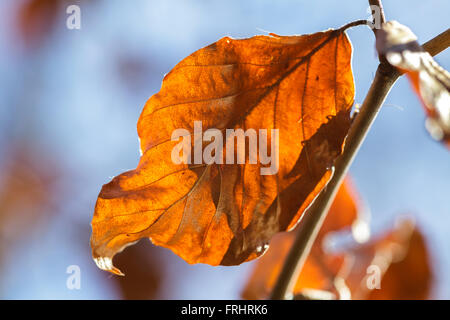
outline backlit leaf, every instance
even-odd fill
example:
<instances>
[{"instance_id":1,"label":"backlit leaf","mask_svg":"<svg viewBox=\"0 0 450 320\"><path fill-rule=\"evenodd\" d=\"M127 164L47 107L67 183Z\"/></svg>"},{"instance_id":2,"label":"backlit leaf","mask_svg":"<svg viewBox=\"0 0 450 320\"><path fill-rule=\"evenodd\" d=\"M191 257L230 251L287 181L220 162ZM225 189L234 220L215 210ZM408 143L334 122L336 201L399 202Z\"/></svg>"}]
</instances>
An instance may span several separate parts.
<instances>
[{"instance_id":1,"label":"backlit leaf","mask_svg":"<svg viewBox=\"0 0 450 320\"><path fill-rule=\"evenodd\" d=\"M351 66L351 45L343 29L300 36L257 36L247 39L237 40L226 37L192 54L180 62L164 78L160 92L150 97L142 112L138 124L142 156L136 169L121 174L103 187L98 198L92 223L91 247L94 259L100 268L120 274L112 265L112 257L126 246L144 237L149 237L154 244L169 248L189 263L206 263L212 265L236 265L255 258L262 254L273 235L294 227L305 210L330 179L333 162L340 153L350 125L349 116L354 97L354 87ZM180 142L170 139L175 129L186 129L191 140L186 158L194 158L197 137L194 133L194 121L201 121L203 132L214 127L224 134L226 129L267 130L267 148L277 169L270 174L261 174L269 165L261 164L261 155L257 154L257 164L249 163L249 146L240 147L224 139L223 152L216 153L217 158L224 160L224 164L175 164L171 157L173 148ZM225 164L225 154L231 149L238 156L244 154L245 164ZM279 129L278 144L270 129ZM208 144L204 141L200 148L204 151Z\"/></svg>"}]
</instances>

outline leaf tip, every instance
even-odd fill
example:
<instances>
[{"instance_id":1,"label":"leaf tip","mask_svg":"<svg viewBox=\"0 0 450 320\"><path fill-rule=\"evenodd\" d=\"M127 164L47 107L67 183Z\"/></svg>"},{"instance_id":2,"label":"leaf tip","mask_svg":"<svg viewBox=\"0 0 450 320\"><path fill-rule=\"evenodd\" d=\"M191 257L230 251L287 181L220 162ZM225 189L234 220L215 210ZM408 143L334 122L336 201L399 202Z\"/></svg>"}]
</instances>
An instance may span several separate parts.
<instances>
[{"instance_id":1,"label":"leaf tip","mask_svg":"<svg viewBox=\"0 0 450 320\"><path fill-rule=\"evenodd\" d=\"M93 259L99 269L110 272L116 275L121 276L125 276L125 274L123 273L117 268L112 264L112 259L109 257L98 257Z\"/></svg>"}]
</instances>

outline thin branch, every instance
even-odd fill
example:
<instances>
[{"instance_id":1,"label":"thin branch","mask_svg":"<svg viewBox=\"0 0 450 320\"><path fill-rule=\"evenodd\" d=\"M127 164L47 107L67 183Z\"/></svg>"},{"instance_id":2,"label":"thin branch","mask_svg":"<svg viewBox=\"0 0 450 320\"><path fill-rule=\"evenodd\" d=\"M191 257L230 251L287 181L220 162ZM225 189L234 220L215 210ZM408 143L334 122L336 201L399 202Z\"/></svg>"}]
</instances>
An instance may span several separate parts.
<instances>
[{"instance_id":1,"label":"thin branch","mask_svg":"<svg viewBox=\"0 0 450 320\"><path fill-rule=\"evenodd\" d=\"M369 5L373 6L377 6L380 10L380 23L382 24L386 22L386 20L384 11L383 6L381 2L381 0L369 0ZM373 17L375 21L376 18L377 17Z\"/></svg>"},{"instance_id":2,"label":"thin branch","mask_svg":"<svg viewBox=\"0 0 450 320\"><path fill-rule=\"evenodd\" d=\"M386 69L380 65L376 73L375 77L360 111L355 120L346 139L344 151L337 161L333 176L326 187L319 195L305 214L300 224L295 241L288 255L272 293L271 299L286 299L287 295L291 293L305 261L315 240L338 189L352 162L360 146L364 140L389 91L399 76L398 72L390 68L390 72L386 72Z\"/></svg>"},{"instance_id":3,"label":"thin branch","mask_svg":"<svg viewBox=\"0 0 450 320\"><path fill-rule=\"evenodd\" d=\"M372 15L373 21L372 30L375 36L376 37L377 37L377 33L381 25L385 23L386 19L384 9L381 0L368 0L371 7L375 7L379 9L378 11L373 9ZM379 56L379 62L383 65L387 65L388 63L385 58L384 56Z\"/></svg>"},{"instance_id":4,"label":"thin branch","mask_svg":"<svg viewBox=\"0 0 450 320\"><path fill-rule=\"evenodd\" d=\"M368 23L368 21L366 20L357 20L346 24L338 29L338 30L343 31L347 30L349 28L362 25L367 25Z\"/></svg>"},{"instance_id":5,"label":"thin branch","mask_svg":"<svg viewBox=\"0 0 450 320\"><path fill-rule=\"evenodd\" d=\"M423 44L422 47L433 56L437 55L438 54L450 46L450 29L447 29L447 30L443 32L434 38Z\"/></svg>"},{"instance_id":6,"label":"thin branch","mask_svg":"<svg viewBox=\"0 0 450 320\"><path fill-rule=\"evenodd\" d=\"M326 187L322 191L308 210L304 213L304 217L300 223L296 238L291 248L272 292L271 299L286 299L292 294L294 286L323 222L340 185L356 155L378 113L385 99L393 85L401 74L394 68L383 61L378 67L373 81L361 108L361 109L350 129L342 155L337 159L333 176ZM448 30L422 45L431 55L435 55L449 47ZM380 1L368 1L371 3Z\"/></svg>"}]
</instances>

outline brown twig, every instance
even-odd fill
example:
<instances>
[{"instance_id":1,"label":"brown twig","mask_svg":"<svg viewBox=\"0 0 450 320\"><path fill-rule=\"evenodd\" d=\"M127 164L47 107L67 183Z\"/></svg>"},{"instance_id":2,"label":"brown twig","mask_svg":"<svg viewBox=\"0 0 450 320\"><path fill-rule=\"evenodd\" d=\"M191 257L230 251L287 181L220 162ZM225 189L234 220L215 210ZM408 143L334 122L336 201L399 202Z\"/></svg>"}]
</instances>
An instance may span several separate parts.
<instances>
[{"instance_id":1,"label":"brown twig","mask_svg":"<svg viewBox=\"0 0 450 320\"><path fill-rule=\"evenodd\" d=\"M430 53L430 55L434 56L436 55L450 46L450 29L447 29L447 30L425 43L422 46L426 51Z\"/></svg>"},{"instance_id":2,"label":"brown twig","mask_svg":"<svg viewBox=\"0 0 450 320\"><path fill-rule=\"evenodd\" d=\"M324 190L320 194L305 214L303 219L300 224L295 241L288 255L272 293L271 299L286 299L287 295L291 293L305 261L315 240L338 189L352 162L360 146L364 140L390 89L399 76L398 72L391 68L389 73L380 65L376 73L375 77L359 113L354 122L347 137L344 151L337 161L333 176Z\"/></svg>"},{"instance_id":3,"label":"brown twig","mask_svg":"<svg viewBox=\"0 0 450 320\"><path fill-rule=\"evenodd\" d=\"M369 0L369 4L371 7L375 7L379 8L378 14L376 10L375 9L372 13L373 21L372 31L373 30L375 37L377 37L377 31L380 29L376 29L382 26L380 25L386 22L386 19L384 9L381 0ZM384 56L379 56L379 60L381 65L386 65L388 64ZM380 21L379 22L379 26L376 25L377 19L377 14L379 15L378 17Z\"/></svg>"},{"instance_id":4,"label":"brown twig","mask_svg":"<svg viewBox=\"0 0 450 320\"><path fill-rule=\"evenodd\" d=\"M385 99L393 85L401 74L395 69L385 62L381 62L376 72L375 77L367 94L360 111L355 120L349 132L342 155L337 159L333 176L326 187L322 191L304 215L304 217L300 223L296 238L291 248L272 292L271 299L286 299L291 295L295 284L300 274L301 270L315 240L338 189L352 162L365 138L381 107ZM449 32L448 30L422 45L431 55L435 55L449 47ZM369 0L369 4L379 5L382 13L381 1ZM382 15L384 20L384 12Z\"/></svg>"},{"instance_id":5,"label":"brown twig","mask_svg":"<svg viewBox=\"0 0 450 320\"><path fill-rule=\"evenodd\" d=\"M377 6L380 10L380 22L381 24L386 22L386 20L383 6L381 0L369 0L369 5L373 6ZM377 18L373 17L375 21L375 19Z\"/></svg>"},{"instance_id":6,"label":"brown twig","mask_svg":"<svg viewBox=\"0 0 450 320\"><path fill-rule=\"evenodd\" d=\"M344 31L350 28L362 25L367 25L368 21L366 20L357 20L346 24L337 30Z\"/></svg>"}]
</instances>

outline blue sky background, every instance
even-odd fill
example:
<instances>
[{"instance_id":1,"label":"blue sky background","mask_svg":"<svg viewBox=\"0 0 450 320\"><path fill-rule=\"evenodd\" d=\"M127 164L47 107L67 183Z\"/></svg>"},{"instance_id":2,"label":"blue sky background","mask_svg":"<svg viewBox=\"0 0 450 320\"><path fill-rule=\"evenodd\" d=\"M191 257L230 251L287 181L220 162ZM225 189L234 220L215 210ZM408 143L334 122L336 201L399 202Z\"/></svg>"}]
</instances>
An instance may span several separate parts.
<instances>
[{"instance_id":1,"label":"blue sky background","mask_svg":"<svg viewBox=\"0 0 450 320\"><path fill-rule=\"evenodd\" d=\"M159 90L162 78L182 58L224 36L247 37L268 32L284 35L311 33L369 17L366 0L318 1L271 0L223 1L180 0L176 1L72 1L81 6L82 30L68 30L65 26L65 7L58 12L58 20L46 43L32 52L28 52L18 45L14 35L14 12L23 1L0 2L0 163L5 158L14 138L25 136L33 146L60 164L63 177L58 183L61 202L55 206L51 219L31 233L18 237L4 264L0 284L0 297L10 299L106 299L119 297L109 275L97 270L86 247L89 240L89 225L97 195L102 185L121 172L136 167L139 157L136 123L146 99ZM437 298L450 298L450 154L443 146L431 140L424 128L424 113L418 99L412 92L408 82L403 77L395 85L351 169L355 183L372 213L373 232L391 226L396 216L402 214L413 214L426 236L433 255L435 268L439 276L434 293ZM253 263L249 263L236 267L190 266L167 250L161 249L158 254L167 272L159 298L212 298L217 299L238 298ZM449 0L384 0L387 18L397 20L411 27L422 43L448 28ZM353 64L356 86L356 103L362 103L377 66L373 35L366 26L348 30L354 49ZM67 290L66 285L66 267L72 264L80 265L82 275L81 290ZM138 61L130 76L124 77L120 70L122 62ZM450 69L450 49L435 58L443 67Z\"/></svg>"}]
</instances>

